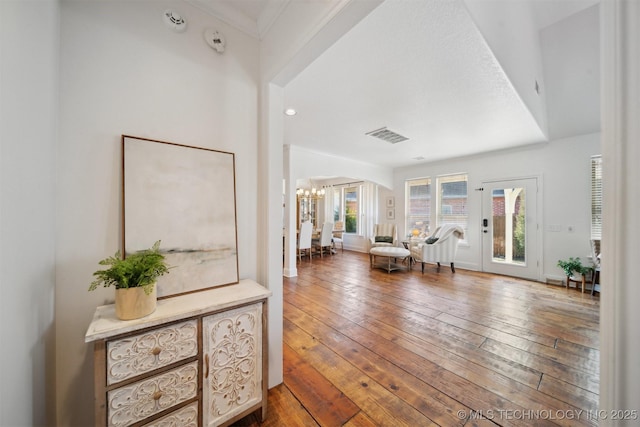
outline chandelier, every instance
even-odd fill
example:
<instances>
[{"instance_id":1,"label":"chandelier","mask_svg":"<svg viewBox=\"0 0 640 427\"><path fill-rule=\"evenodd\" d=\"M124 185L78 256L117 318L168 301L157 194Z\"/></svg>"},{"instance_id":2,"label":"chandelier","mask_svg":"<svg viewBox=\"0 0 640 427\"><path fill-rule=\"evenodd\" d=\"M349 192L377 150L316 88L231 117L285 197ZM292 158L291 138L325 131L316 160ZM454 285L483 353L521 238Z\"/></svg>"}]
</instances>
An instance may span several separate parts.
<instances>
[{"instance_id":1,"label":"chandelier","mask_svg":"<svg viewBox=\"0 0 640 427\"><path fill-rule=\"evenodd\" d=\"M302 188L298 188L296 191L296 196L297 194L298 199L321 199L325 194L325 189L323 188L319 190L318 191L315 187L310 190L306 190Z\"/></svg>"}]
</instances>

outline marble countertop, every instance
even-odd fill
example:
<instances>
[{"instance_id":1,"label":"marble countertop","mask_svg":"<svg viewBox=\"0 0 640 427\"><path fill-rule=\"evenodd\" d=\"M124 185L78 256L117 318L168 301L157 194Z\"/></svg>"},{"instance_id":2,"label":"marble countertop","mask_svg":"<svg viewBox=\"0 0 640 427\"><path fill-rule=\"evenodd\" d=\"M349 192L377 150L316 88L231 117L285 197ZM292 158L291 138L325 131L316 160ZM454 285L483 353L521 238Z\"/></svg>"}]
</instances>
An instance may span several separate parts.
<instances>
[{"instance_id":1,"label":"marble countertop","mask_svg":"<svg viewBox=\"0 0 640 427\"><path fill-rule=\"evenodd\" d=\"M90 342L137 330L187 318L210 312L219 310L238 305L249 303L267 298L272 295L271 291L251 279L242 279L239 283L164 299L158 300L156 310L149 315L139 319L124 321L116 318L114 304L99 306L96 310L85 336L85 342Z\"/></svg>"}]
</instances>

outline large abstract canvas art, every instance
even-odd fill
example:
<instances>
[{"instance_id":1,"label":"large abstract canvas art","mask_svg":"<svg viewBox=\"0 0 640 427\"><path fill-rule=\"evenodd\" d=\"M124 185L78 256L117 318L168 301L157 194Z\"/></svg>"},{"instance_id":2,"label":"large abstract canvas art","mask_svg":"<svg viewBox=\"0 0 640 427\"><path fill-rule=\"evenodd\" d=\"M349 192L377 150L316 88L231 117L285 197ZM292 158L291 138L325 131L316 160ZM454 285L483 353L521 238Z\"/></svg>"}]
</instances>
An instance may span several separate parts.
<instances>
[{"instance_id":1,"label":"large abstract canvas art","mask_svg":"<svg viewBox=\"0 0 640 427\"><path fill-rule=\"evenodd\" d=\"M123 243L125 255L150 247L156 240L161 240L160 249L171 268L170 273L158 279L157 297L168 297L238 282L238 272L235 185L235 159L232 153L122 135L123 185Z\"/></svg>"}]
</instances>

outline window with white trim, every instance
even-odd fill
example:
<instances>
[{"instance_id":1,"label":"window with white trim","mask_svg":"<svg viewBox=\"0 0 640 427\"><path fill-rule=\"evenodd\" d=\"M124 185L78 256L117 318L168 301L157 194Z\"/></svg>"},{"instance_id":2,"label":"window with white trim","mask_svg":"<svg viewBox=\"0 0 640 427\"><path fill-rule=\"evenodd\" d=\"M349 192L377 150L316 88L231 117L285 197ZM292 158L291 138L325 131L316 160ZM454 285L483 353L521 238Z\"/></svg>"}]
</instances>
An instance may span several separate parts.
<instances>
[{"instance_id":1,"label":"window with white trim","mask_svg":"<svg viewBox=\"0 0 640 427\"><path fill-rule=\"evenodd\" d=\"M359 196L359 188L354 186L355 187L347 187L343 189L344 199L344 213L345 233L358 233Z\"/></svg>"},{"instance_id":2,"label":"window with white trim","mask_svg":"<svg viewBox=\"0 0 640 427\"><path fill-rule=\"evenodd\" d=\"M458 174L454 175L437 176L437 225L450 224L455 224L460 226L464 230L466 236L468 220L468 187L467 189L468 178L467 174Z\"/></svg>"},{"instance_id":3,"label":"window with white trim","mask_svg":"<svg viewBox=\"0 0 640 427\"><path fill-rule=\"evenodd\" d=\"M406 208L405 206L406 217L405 226L408 234L419 236L429 235L431 218L431 178L422 178L420 179L407 180L405 184L405 198Z\"/></svg>"}]
</instances>

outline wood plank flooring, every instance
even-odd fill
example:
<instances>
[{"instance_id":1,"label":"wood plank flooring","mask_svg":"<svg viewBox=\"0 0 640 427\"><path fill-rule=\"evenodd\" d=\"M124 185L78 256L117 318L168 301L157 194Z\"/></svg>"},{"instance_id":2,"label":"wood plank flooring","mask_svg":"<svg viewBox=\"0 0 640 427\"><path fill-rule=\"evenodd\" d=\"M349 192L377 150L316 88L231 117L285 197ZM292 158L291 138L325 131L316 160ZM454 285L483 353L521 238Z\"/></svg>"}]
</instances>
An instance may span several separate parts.
<instances>
[{"instance_id":1,"label":"wood plank flooring","mask_svg":"<svg viewBox=\"0 0 640 427\"><path fill-rule=\"evenodd\" d=\"M427 265L423 276L418 265L411 271L370 270L368 255L346 251L322 259L304 260L298 264L298 277L284 280L284 384L270 390L268 418L261 426L463 426L598 425L592 414L598 407L599 374L599 297L571 289L518 279L457 269L455 274L443 266L438 274L433 265ZM252 416L235 424L249 426L260 425Z\"/></svg>"}]
</instances>

